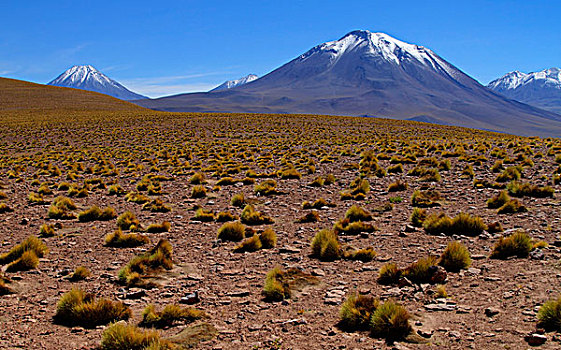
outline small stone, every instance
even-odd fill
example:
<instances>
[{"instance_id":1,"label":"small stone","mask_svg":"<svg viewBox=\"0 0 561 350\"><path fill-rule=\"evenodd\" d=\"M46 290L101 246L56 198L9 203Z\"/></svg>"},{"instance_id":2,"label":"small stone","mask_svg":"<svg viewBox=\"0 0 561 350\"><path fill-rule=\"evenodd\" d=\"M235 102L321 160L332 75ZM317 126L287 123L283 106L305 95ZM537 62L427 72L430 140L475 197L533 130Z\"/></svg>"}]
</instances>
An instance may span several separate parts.
<instances>
[{"instance_id":1,"label":"small stone","mask_svg":"<svg viewBox=\"0 0 561 350\"><path fill-rule=\"evenodd\" d=\"M146 295L146 291L144 289L136 288L132 288L125 294L125 298L128 299L139 299Z\"/></svg>"},{"instance_id":2,"label":"small stone","mask_svg":"<svg viewBox=\"0 0 561 350\"><path fill-rule=\"evenodd\" d=\"M486 316L491 317L492 317L500 313L500 310L496 308L491 307L487 307L484 312Z\"/></svg>"},{"instance_id":3,"label":"small stone","mask_svg":"<svg viewBox=\"0 0 561 350\"><path fill-rule=\"evenodd\" d=\"M199 299L198 291L194 291L196 292L190 293L181 298L180 299L180 303L189 304L187 305L192 305L197 303L200 302L200 297Z\"/></svg>"},{"instance_id":4,"label":"small stone","mask_svg":"<svg viewBox=\"0 0 561 350\"><path fill-rule=\"evenodd\" d=\"M424 338L428 338L427 339L432 337L433 332L432 330L428 330L418 329L417 332L417 334Z\"/></svg>"},{"instance_id":5,"label":"small stone","mask_svg":"<svg viewBox=\"0 0 561 350\"><path fill-rule=\"evenodd\" d=\"M547 337L544 335L543 335L535 333L524 336L524 340L531 346L537 346L542 345L547 341Z\"/></svg>"},{"instance_id":6,"label":"small stone","mask_svg":"<svg viewBox=\"0 0 561 350\"><path fill-rule=\"evenodd\" d=\"M311 271L311 274L315 276L325 276L325 272L321 269L317 268L319 269L315 269Z\"/></svg>"},{"instance_id":7,"label":"small stone","mask_svg":"<svg viewBox=\"0 0 561 350\"><path fill-rule=\"evenodd\" d=\"M542 249L536 249L530 252L530 258L534 260L540 260L544 259L544 253Z\"/></svg>"}]
</instances>

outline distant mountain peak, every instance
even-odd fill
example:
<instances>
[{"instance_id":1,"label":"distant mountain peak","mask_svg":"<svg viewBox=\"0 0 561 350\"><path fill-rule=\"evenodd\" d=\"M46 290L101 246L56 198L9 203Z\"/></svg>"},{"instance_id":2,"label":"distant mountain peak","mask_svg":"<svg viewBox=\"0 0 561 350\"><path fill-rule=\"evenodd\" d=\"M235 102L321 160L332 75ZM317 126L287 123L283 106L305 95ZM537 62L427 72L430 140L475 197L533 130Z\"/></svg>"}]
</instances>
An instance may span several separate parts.
<instances>
[{"instance_id":1,"label":"distant mountain peak","mask_svg":"<svg viewBox=\"0 0 561 350\"><path fill-rule=\"evenodd\" d=\"M528 73L524 73L517 70L510 72L488 84L488 88L496 91L502 93L509 90L514 90L528 85L537 83L551 87L561 89L561 69L554 67L540 71Z\"/></svg>"},{"instance_id":2,"label":"distant mountain peak","mask_svg":"<svg viewBox=\"0 0 561 350\"><path fill-rule=\"evenodd\" d=\"M244 85L258 79L258 76L254 74L248 74L248 75L238 79L234 80L229 80L225 82L217 87L209 91L218 91L231 89L238 86Z\"/></svg>"},{"instance_id":3,"label":"distant mountain peak","mask_svg":"<svg viewBox=\"0 0 561 350\"><path fill-rule=\"evenodd\" d=\"M459 70L441 58L432 51L426 47L408 43L395 38L388 34L381 32L371 32L367 30L356 30L348 33L338 40L327 42L317 46L300 56L300 60L305 60L310 57L327 53L330 57L331 64L335 65L342 57L351 55L354 56L368 58L378 58L398 66L406 62L415 62L419 63L426 68L441 73L445 73L452 77L457 77Z\"/></svg>"},{"instance_id":4,"label":"distant mountain peak","mask_svg":"<svg viewBox=\"0 0 561 350\"><path fill-rule=\"evenodd\" d=\"M264 113L328 114L333 115L370 115L406 119L417 118L442 124L456 125L527 134L544 135L558 134L561 129L561 116L510 100L492 92L426 47L407 43L384 33L361 30L349 32L338 39L318 45L251 83L239 86L225 93L204 93L182 94L138 103L144 106L167 111Z\"/></svg>"},{"instance_id":5,"label":"distant mountain peak","mask_svg":"<svg viewBox=\"0 0 561 350\"><path fill-rule=\"evenodd\" d=\"M143 99L147 97L134 93L116 81L105 75L91 65L74 65L61 74L56 78L47 84L48 85L67 87L97 92L105 94L124 100L132 100Z\"/></svg>"}]
</instances>

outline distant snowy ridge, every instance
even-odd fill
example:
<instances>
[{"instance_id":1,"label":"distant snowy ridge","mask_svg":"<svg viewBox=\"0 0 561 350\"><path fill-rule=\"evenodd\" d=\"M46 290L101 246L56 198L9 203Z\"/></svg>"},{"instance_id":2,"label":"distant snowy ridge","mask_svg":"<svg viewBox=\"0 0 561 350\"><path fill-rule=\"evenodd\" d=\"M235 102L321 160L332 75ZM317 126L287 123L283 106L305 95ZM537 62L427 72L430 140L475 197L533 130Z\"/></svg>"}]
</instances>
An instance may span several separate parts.
<instances>
[{"instance_id":1,"label":"distant snowy ridge","mask_svg":"<svg viewBox=\"0 0 561 350\"><path fill-rule=\"evenodd\" d=\"M515 71L505 74L504 76L489 83L488 87L496 91L513 90L525 85L537 83L546 86L556 88L561 90L561 69L554 67L537 72L525 73L519 71Z\"/></svg>"},{"instance_id":2,"label":"distant snowy ridge","mask_svg":"<svg viewBox=\"0 0 561 350\"><path fill-rule=\"evenodd\" d=\"M550 68L538 72L524 73L519 71L515 71L508 73L502 77L493 81L487 85L488 88L509 98L532 105L559 113L561 113L561 69L557 68Z\"/></svg>"},{"instance_id":3,"label":"distant snowy ridge","mask_svg":"<svg viewBox=\"0 0 561 350\"><path fill-rule=\"evenodd\" d=\"M225 82L217 87L209 91L215 91L226 90L231 89L238 86L244 85L258 79L258 76L254 74L250 74L246 76L235 80L229 80Z\"/></svg>"},{"instance_id":4,"label":"distant snowy ridge","mask_svg":"<svg viewBox=\"0 0 561 350\"><path fill-rule=\"evenodd\" d=\"M146 97L131 91L116 81L111 79L90 65L75 65L64 72L55 79L48 83L47 85L66 87L74 88L102 93L124 100L131 100L144 99Z\"/></svg>"}]
</instances>

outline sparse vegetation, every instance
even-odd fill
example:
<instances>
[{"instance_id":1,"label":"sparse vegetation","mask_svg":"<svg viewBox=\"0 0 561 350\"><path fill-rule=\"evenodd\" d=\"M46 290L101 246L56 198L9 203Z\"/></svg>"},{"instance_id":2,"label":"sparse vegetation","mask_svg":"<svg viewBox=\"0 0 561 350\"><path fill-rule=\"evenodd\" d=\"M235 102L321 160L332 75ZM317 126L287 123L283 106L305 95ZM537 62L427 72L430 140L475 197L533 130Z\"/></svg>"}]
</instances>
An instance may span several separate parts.
<instances>
[{"instance_id":1,"label":"sparse vegetation","mask_svg":"<svg viewBox=\"0 0 561 350\"><path fill-rule=\"evenodd\" d=\"M97 300L93 294L86 293L79 289L72 289L71 291L64 294L60 299L57 305L57 309L54 318L57 323L69 326L81 326L89 328L95 327L99 325L104 325L114 321L122 320L126 320L130 318L132 314L131 310L126 306L119 302L115 302L105 299L101 299Z\"/></svg>"},{"instance_id":2,"label":"sparse vegetation","mask_svg":"<svg viewBox=\"0 0 561 350\"><path fill-rule=\"evenodd\" d=\"M469 252L467 248L458 241L453 241L448 244L445 250L442 254L439 261L439 265L444 267L447 271L458 272L462 269L468 268L471 264L471 257Z\"/></svg>"},{"instance_id":3,"label":"sparse vegetation","mask_svg":"<svg viewBox=\"0 0 561 350\"><path fill-rule=\"evenodd\" d=\"M507 237L500 237L498 241L493 248L490 258L505 259L512 256L520 258L524 258L528 256L530 252L533 248L532 240L530 236L523 231L519 230Z\"/></svg>"}]
</instances>

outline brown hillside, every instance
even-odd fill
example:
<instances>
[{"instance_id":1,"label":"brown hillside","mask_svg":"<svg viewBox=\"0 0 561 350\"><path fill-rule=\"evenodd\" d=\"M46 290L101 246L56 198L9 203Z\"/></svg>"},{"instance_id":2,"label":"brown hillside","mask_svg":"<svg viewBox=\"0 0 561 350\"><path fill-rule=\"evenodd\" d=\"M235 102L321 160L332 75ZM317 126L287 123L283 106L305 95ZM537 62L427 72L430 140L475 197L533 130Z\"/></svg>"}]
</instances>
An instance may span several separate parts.
<instances>
[{"instance_id":1,"label":"brown hillside","mask_svg":"<svg viewBox=\"0 0 561 350\"><path fill-rule=\"evenodd\" d=\"M18 111L20 112L28 110L39 111L51 111L55 110L78 111L143 111L145 109L124 101L99 93L69 88L48 86L19 80L4 78L0 78L0 111L4 112L11 111Z\"/></svg>"}]
</instances>

